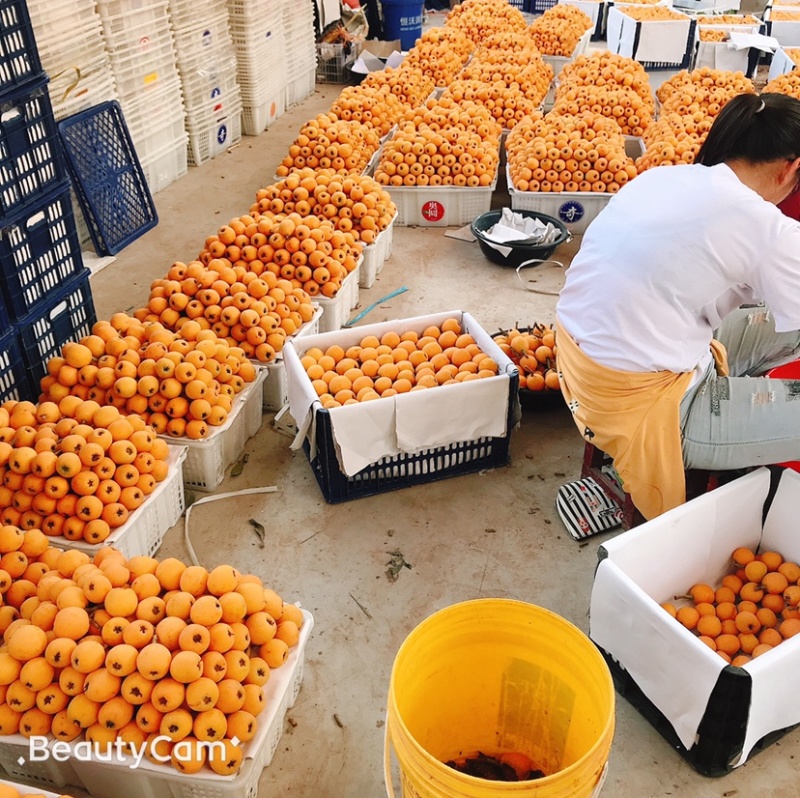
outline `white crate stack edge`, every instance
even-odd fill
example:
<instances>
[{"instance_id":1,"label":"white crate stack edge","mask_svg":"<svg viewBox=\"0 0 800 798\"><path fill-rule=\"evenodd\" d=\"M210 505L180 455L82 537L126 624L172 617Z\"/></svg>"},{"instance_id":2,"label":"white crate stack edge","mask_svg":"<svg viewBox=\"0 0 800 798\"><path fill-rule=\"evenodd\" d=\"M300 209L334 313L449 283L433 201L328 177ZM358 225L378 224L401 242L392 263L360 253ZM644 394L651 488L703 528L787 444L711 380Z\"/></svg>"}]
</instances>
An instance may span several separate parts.
<instances>
[{"instance_id":1,"label":"white crate stack edge","mask_svg":"<svg viewBox=\"0 0 800 798\"><path fill-rule=\"evenodd\" d=\"M187 172L185 112L180 79L176 63L176 49L166 0L149 1L133 0L97 0L106 46L110 57L120 102L132 139L151 191L157 193Z\"/></svg>"},{"instance_id":2,"label":"white crate stack edge","mask_svg":"<svg viewBox=\"0 0 800 798\"><path fill-rule=\"evenodd\" d=\"M286 107L302 102L314 92L317 61L317 55L313 8L311 3L299 4L294 0L282 0L284 26L287 54L286 54L288 73L286 89Z\"/></svg>"},{"instance_id":3,"label":"white crate stack edge","mask_svg":"<svg viewBox=\"0 0 800 798\"><path fill-rule=\"evenodd\" d=\"M106 50L101 21L94 0L80 0L74 3L63 0L28 0L27 4L36 39L42 67L49 77L48 89L55 119L60 120L98 104L118 98L111 62ZM89 229L73 191L72 204L81 249L91 249L92 245Z\"/></svg>"},{"instance_id":4,"label":"white crate stack edge","mask_svg":"<svg viewBox=\"0 0 800 798\"><path fill-rule=\"evenodd\" d=\"M289 75L286 59L287 51L284 32L282 8L276 1L268 4L255 4L248 0L227 0L230 30L237 61L237 78L241 90L242 110L242 134L247 135L258 135L284 113L286 105L286 88Z\"/></svg>"},{"instance_id":5,"label":"white crate stack edge","mask_svg":"<svg viewBox=\"0 0 800 798\"><path fill-rule=\"evenodd\" d=\"M170 0L169 6L175 38L177 65L181 80L187 116L186 129L188 136L188 164L198 165L215 157L240 141L242 107L241 94L236 72L236 54L230 32L228 10L225 0L201 0L197 3L186 0Z\"/></svg>"}]
</instances>

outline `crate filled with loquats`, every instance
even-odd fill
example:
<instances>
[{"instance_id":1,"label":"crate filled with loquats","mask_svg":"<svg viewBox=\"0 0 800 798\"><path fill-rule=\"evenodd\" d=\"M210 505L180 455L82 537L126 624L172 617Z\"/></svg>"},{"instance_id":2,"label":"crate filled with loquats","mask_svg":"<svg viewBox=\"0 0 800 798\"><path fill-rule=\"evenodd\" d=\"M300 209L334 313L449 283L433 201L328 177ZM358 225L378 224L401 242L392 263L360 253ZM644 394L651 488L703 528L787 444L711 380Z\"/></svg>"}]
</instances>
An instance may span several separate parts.
<instances>
[{"instance_id":1,"label":"crate filled with loquats","mask_svg":"<svg viewBox=\"0 0 800 798\"><path fill-rule=\"evenodd\" d=\"M519 370L470 314L458 311L353 328L297 340L286 348L290 411L301 430L295 445L303 446L323 494L329 502L338 502L506 464L510 435L519 413ZM364 436L366 418L368 428L383 430L380 436Z\"/></svg>"},{"instance_id":2,"label":"crate filled with loquats","mask_svg":"<svg viewBox=\"0 0 800 798\"><path fill-rule=\"evenodd\" d=\"M297 697L302 679L304 648L314 622L311 615L264 585L260 578L224 565L209 569L170 558L159 560L145 556L128 558L109 546L94 553L53 549L34 530L0 527L0 547L5 561L27 562L26 572L15 577L6 571L0 625L5 643L0 662L4 700L0 707L0 762L9 775L64 789L68 783L95 796L209 798L254 795L261 770L271 763L281 733L284 715ZM50 757L32 759L28 749L33 736L45 738Z\"/></svg>"},{"instance_id":3,"label":"crate filled with loquats","mask_svg":"<svg viewBox=\"0 0 800 798\"><path fill-rule=\"evenodd\" d=\"M660 4L637 3L613 5L609 8L607 20L607 41L610 50L635 59L648 69L680 69L688 66L694 48L696 23L689 15Z\"/></svg>"},{"instance_id":4,"label":"crate filled with loquats","mask_svg":"<svg viewBox=\"0 0 800 798\"><path fill-rule=\"evenodd\" d=\"M705 775L720 776L737 767L800 723L800 699L781 687L795 671L800 648L800 549L795 532L796 505L800 497L800 474L790 469L762 468L750 472L659 516L600 546L590 606L590 636L605 656L619 690L694 768ZM619 615L619 607L626 606L624 620Z\"/></svg>"}]
</instances>

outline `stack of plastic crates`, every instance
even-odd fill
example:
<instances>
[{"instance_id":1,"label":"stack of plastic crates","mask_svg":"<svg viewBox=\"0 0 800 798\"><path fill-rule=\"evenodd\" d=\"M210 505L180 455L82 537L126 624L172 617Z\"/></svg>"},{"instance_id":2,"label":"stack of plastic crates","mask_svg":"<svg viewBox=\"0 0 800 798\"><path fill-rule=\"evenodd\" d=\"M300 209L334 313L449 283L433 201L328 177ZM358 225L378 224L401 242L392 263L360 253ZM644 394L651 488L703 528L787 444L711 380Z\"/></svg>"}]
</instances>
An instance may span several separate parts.
<instances>
[{"instance_id":1,"label":"stack of plastic crates","mask_svg":"<svg viewBox=\"0 0 800 798\"><path fill-rule=\"evenodd\" d=\"M48 91L48 79L42 68L25 0L0 0L0 197L0 386L0 402L10 398L37 398L39 378L44 375L45 360L69 339L88 332L95 318L87 270L83 266L58 130ZM68 330L60 322L61 306L68 307L76 292L81 294L83 325ZM25 347L39 331L46 329L52 348Z\"/></svg>"},{"instance_id":2,"label":"stack of plastic crates","mask_svg":"<svg viewBox=\"0 0 800 798\"><path fill-rule=\"evenodd\" d=\"M287 67L287 44L284 32L282 4L273 0L227 0L230 17L230 28L237 59L237 73L243 102L242 130L245 135L258 135L284 113L286 105L286 87L290 73ZM310 3L294 2L297 12L301 14L301 7Z\"/></svg>"},{"instance_id":3,"label":"stack of plastic crates","mask_svg":"<svg viewBox=\"0 0 800 798\"><path fill-rule=\"evenodd\" d=\"M287 107L303 101L314 92L316 78L317 58L316 37L313 4L309 2L299 3L294 0L281 0L287 53L288 79L286 93Z\"/></svg>"},{"instance_id":4,"label":"stack of plastic crates","mask_svg":"<svg viewBox=\"0 0 800 798\"><path fill-rule=\"evenodd\" d=\"M167 0L98 0L98 6L121 106L137 153L152 193L160 191L187 172L187 135L185 129L185 115L180 78L177 70L175 44L170 24Z\"/></svg>"},{"instance_id":5,"label":"stack of plastic crates","mask_svg":"<svg viewBox=\"0 0 800 798\"><path fill-rule=\"evenodd\" d=\"M168 0L175 38L178 68L181 78L187 117L186 127L189 137L188 150L189 165L198 165L214 157L238 142L241 137L242 100L237 78L236 54L230 32L228 10L225 0Z\"/></svg>"},{"instance_id":6,"label":"stack of plastic crates","mask_svg":"<svg viewBox=\"0 0 800 798\"><path fill-rule=\"evenodd\" d=\"M59 120L103 102L118 99L110 60L105 48L102 25L94 0L28 0L27 4L34 30L42 67L50 77L48 88L55 118ZM91 247L91 238L88 227L73 193L72 205L80 243L83 250Z\"/></svg>"}]
</instances>

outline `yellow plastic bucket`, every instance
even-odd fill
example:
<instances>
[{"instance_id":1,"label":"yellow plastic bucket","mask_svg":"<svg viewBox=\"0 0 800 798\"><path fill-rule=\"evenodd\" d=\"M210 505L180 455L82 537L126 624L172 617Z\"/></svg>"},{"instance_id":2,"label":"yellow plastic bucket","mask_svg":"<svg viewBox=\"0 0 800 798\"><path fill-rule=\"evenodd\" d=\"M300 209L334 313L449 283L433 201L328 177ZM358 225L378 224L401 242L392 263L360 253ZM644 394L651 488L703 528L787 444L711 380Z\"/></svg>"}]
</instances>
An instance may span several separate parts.
<instances>
[{"instance_id":1,"label":"yellow plastic bucket","mask_svg":"<svg viewBox=\"0 0 800 798\"><path fill-rule=\"evenodd\" d=\"M527 603L502 599L482 599L455 604L430 616L412 631L399 649L392 669L388 699L384 765L387 796L394 798L391 769L391 749L398 761L403 798L589 798L598 794L604 780L614 728L614 686L608 667L594 645L583 632L557 614ZM492 756L511 751L527 754L546 775L542 779L519 782L489 781L461 773L443 764L449 760L479 752Z\"/></svg>"}]
</instances>

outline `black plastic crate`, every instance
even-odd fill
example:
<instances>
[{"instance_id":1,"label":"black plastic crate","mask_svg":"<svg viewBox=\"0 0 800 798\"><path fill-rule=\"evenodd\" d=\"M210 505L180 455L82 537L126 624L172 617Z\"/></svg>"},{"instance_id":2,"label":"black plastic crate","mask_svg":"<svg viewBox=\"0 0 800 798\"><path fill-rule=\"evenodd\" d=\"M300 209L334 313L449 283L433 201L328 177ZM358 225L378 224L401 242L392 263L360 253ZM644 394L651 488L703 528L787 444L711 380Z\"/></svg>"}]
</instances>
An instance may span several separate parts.
<instances>
[{"instance_id":1,"label":"black plastic crate","mask_svg":"<svg viewBox=\"0 0 800 798\"><path fill-rule=\"evenodd\" d=\"M9 318L15 322L34 310L38 303L49 297L66 281L83 269L81 251L73 214L69 184L66 180L51 198L27 205L0 229L0 272L2 279L0 286Z\"/></svg>"},{"instance_id":2,"label":"black plastic crate","mask_svg":"<svg viewBox=\"0 0 800 798\"><path fill-rule=\"evenodd\" d=\"M558 4L558 0L530 0L529 7L522 10L531 12L529 13L539 14L543 13L547 10L554 7Z\"/></svg>"},{"instance_id":3,"label":"black plastic crate","mask_svg":"<svg viewBox=\"0 0 800 798\"><path fill-rule=\"evenodd\" d=\"M0 0L0 99L10 90L25 83L41 73L42 69L32 25L25 0Z\"/></svg>"},{"instance_id":4,"label":"black plastic crate","mask_svg":"<svg viewBox=\"0 0 800 798\"><path fill-rule=\"evenodd\" d=\"M128 130L122 110L118 102L110 101L95 106L61 121L58 126L64 148L67 166L96 251L99 255L114 255L158 223L158 217L150 190Z\"/></svg>"},{"instance_id":5,"label":"black plastic crate","mask_svg":"<svg viewBox=\"0 0 800 798\"><path fill-rule=\"evenodd\" d=\"M74 341L91 333L91 329L96 320L96 315L89 280L89 268L62 285L59 290L55 291L32 312L19 321L16 326L19 336L28 386L34 395L39 396L40 379L46 375L46 364L49 359L60 354L61 348L67 341Z\"/></svg>"},{"instance_id":6,"label":"black plastic crate","mask_svg":"<svg viewBox=\"0 0 800 798\"><path fill-rule=\"evenodd\" d=\"M20 348L15 331L10 330L0 337L0 404L10 400L32 400L36 398L29 391Z\"/></svg>"},{"instance_id":7,"label":"black plastic crate","mask_svg":"<svg viewBox=\"0 0 800 798\"><path fill-rule=\"evenodd\" d=\"M47 195L66 178L57 128L47 88L48 77L42 76L37 80L6 94L0 101L0 222L4 222L22 206Z\"/></svg>"},{"instance_id":8,"label":"black plastic crate","mask_svg":"<svg viewBox=\"0 0 800 798\"><path fill-rule=\"evenodd\" d=\"M309 458L312 469L325 498L330 503L338 503L446 478L504 466L508 464L511 431L515 423L519 386L519 374L515 370L510 376L507 415L507 432L504 437L482 438L473 441L450 444L413 454L403 454L380 460L349 478L341 471L337 458L329 410L316 408L316 457L311 460L308 437L304 442L304 450Z\"/></svg>"},{"instance_id":9,"label":"black plastic crate","mask_svg":"<svg viewBox=\"0 0 800 798\"><path fill-rule=\"evenodd\" d=\"M753 682L745 669L728 666L722 670L709 698L705 713L698 729L696 742L689 750L681 743L672 725L663 714L649 699L626 670L602 648L598 647L610 669L617 692L629 701L662 736L701 775L712 777L722 776L734 769L734 763L743 751ZM747 761L797 727L793 726L764 735L754 746Z\"/></svg>"}]
</instances>

